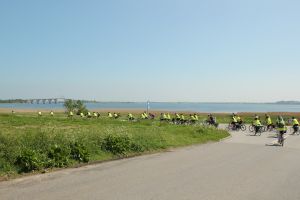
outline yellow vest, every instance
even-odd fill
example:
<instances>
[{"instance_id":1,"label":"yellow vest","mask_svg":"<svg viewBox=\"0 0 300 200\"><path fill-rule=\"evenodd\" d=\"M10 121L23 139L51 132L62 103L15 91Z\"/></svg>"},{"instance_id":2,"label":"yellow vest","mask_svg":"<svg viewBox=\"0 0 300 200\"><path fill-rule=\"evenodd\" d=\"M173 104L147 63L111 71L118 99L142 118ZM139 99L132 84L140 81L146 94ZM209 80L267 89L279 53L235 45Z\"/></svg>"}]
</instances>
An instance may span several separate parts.
<instances>
[{"instance_id":1,"label":"yellow vest","mask_svg":"<svg viewBox=\"0 0 300 200\"><path fill-rule=\"evenodd\" d=\"M237 123L237 121L236 117L233 117L232 119L234 123Z\"/></svg>"},{"instance_id":2,"label":"yellow vest","mask_svg":"<svg viewBox=\"0 0 300 200\"><path fill-rule=\"evenodd\" d=\"M261 124L260 119L259 121L258 119L254 121L253 125L257 126L261 126Z\"/></svg>"},{"instance_id":3,"label":"yellow vest","mask_svg":"<svg viewBox=\"0 0 300 200\"><path fill-rule=\"evenodd\" d=\"M293 125L299 125L299 123L297 119L293 119Z\"/></svg>"},{"instance_id":4,"label":"yellow vest","mask_svg":"<svg viewBox=\"0 0 300 200\"><path fill-rule=\"evenodd\" d=\"M270 117L268 117L267 120L267 125L271 125L272 123L272 121Z\"/></svg>"}]
</instances>

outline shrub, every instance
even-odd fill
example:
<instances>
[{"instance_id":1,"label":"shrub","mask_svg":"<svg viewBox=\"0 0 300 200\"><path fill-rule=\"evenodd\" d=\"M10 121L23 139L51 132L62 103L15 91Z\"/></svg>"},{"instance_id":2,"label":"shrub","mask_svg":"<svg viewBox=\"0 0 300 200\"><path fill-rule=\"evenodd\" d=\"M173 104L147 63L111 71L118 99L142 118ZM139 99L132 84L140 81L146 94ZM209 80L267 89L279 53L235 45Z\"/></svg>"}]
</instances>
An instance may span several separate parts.
<instances>
[{"instance_id":1,"label":"shrub","mask_svg":"<svg viewBox=\"0 0 300 200\"><path fill-rule=\"evenodd\" d=\"M48 153L48 157L50 160L48 164L49 164L49 167L63 167L69 165L70 149L66 146L63 147L56 144L50 148Z\"/></svg>"},{"instance_id":2,"label":"shrub","mask_svg":"<svg viewBox=\"0 0 300 200\"><path fill-rule=\"evenodd\" d=\"M105 136L102 144L102 148L106 151L110 152L116 155L124 155L131 150L131 137L127 134L109 134Z\"/></svg>"},{"instance_id":3,"label":"shrub","mask_svg":"<svg viewBox=\"0 0 300 200\"><path fill-rule=\"evenodd\" d=\"M89 153L85 145L81 144L82 143L75 142L70 145L71 151L71 158L80 162L87 162L89 161L89 157L90 157Z\"/></svg>"},{"instance_id":4,"label":"shrub","mask_svg":"<svg viewBox=\"0 0 300 200\"><path fill-rule=\"evenodd\" d=\"M144 152L145 151L145 147L142 145L138 143L131 143L131 148L130 146L131 151L136 152Z\"/></svg>"},{"instance_id":5,"label":"shrub","mask_svg":"<svg viewBox=\"0 0 300 200\"><path fill-rule=\"evenodd\" d=\"M39 153L33 150L29 149L24 149L21 153L17 158L15 164L21 169L18 171L23 172L28 172L36 170L38 170L43 166L42 157Z\"/></svg>"}]
</instances>

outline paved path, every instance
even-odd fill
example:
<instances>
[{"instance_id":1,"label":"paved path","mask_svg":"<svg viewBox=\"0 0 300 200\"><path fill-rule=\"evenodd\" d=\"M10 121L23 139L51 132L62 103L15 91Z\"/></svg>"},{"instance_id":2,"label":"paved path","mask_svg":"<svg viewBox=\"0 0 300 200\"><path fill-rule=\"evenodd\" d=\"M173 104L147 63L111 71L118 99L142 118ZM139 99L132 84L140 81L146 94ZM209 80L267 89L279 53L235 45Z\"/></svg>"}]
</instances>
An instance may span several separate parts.
<instances>
[{"instance_id":1,"label":"paved path","mask_svg":"<svg viewBox=\"0 0 300 200\"><path fill-rule=\"evenodd\" d=\"M284 147L264 145L275 140L274 133L263 134L262 136L250 136L241 132L233 132L231 138L219 143L202 145L179 149L170 152L144 156L74 169L63 170L58 172L28 177L0 183L0 199L31 200L52 200L65 199L75 200L79 199L116 200L221 200L294 200L300 200L300 136L289 136L286 140Z\"/></svg>"}]
</instances>

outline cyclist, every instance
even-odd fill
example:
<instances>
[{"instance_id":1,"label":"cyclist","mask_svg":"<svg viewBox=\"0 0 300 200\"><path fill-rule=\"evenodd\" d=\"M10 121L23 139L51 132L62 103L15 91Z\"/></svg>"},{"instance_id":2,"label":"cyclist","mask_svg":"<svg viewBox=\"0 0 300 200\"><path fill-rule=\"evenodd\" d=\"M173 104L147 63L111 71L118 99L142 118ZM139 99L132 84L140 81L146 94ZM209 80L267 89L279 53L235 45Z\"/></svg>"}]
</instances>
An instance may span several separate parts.
<instances>
[{"instance_id":1,"label":"cyclist","mask_svg":"<svg viewBox=\"0 0 300 200\"><path fill-rule=\"evenodd\" d=\"M179 122L181 119L180 115L177 113L175 113L175 118L173 118L173 122Z\"/></svg>"},{"instance_id":2,"label":"cyclist","mask_svg":"<svg viewBox=\"0 0 300 200\"><path fill-rule=\"evenodd\" d=\"M149 113L150 120L151 118L153 120L155 117L155 115L151 113Z\"/></svg>"},{"instance_id":3,"label":"cyclist","mask_svg":"<svg viewBox=\"0 0 300 200\"><path fill-rule=\"evenodd\" d=\"M209 118L207 122L208 122L209 125L212 125L216 127L218 126L218 124L216 120L216 116L215 118L212 114L209 114Z\"/></svg>"},{"instance_id":4,"label":"cyclist","mask_svg":"<svg viewBox=\"0 0 300 200\"><path fill-rule=\"evenodd\" d=\"M237 116L235 117L237 122L236 124L237 128L241 128L241 126L243 123L243 121L239 115L235 115Z\"/></svg>"},{"instance_id":5,"label":"cyclist","mask_svg":"<svg viewBox=\"0 0 300 200\"><path fill-rule=\"evenodd\" d=\"M294 132L291 134L293 135L298 132L299 128L299 124L298 120L294 117L292 117L293 128Z\"/></svg>"},{"instance_id":6,"label":"cyclist","mask_svg":"<svg viewBox=\"0 0 300 200\"><path fill-rule=\"evenodd\" d=\"M144 115L145 119L148 119L148 113L147 115L146 111L144 111Z\"/></svg>"},{"instance_id":7,"label":"cyclist","mask_svg":"<svg viewBox=\"0 0 300 200\"><path fill-rule=\"evenodd\" d=\"M167 113L166 117L167 115L167 120L170 121L171 121L171 117L169 113Z\"/></svg>"},{"instance_id":8,"label":"cyclist","mask_svg":"<svg viewBox=\"0 0 300 200\"><path fill-rule=\"evenodd\" d=\"M92 116L90 112L88 112L87 115L88 118L91 118Z\"/></svg>"},{"instance_id":9,"label":"cyclist","mask_svg":"<svg viewBox=\"0 0 300 200\"><path fill-rule=\"evenodd\" d=\"M50 115L53 116L54 116L54 113L51 109Z\"/></svg>"},{"instance_id":10,"label":"cyclist","mask_svg":"<svg viewBox=\"0 0 300 200\"><path fill-rule=\"evenodd\" d=\"M181 123L185 123L186 122L184 114L181 114L180 117L180 121Z\"/></svg>"},{"instance_id":11,"label":"cyclist","mask_svg":"<svg viewBox=\"0 0 300 200\"><path fill-rule=\"evenodd\" d=\"M259 132L262 126L260 121L258 117L256 115L254 122L253 120L253 124L255 128L255 135Z\"/></svg>"},{"instance_id":12,"label":"cyclist","mask_svg":"<svg viewBox=\"0 0 300 200\"><path fill-rule=\"evenodd\" d=\"M134 119L134 118L132 114L133 113L128 113L128 117L129 121L135 120Z\"/></svg>"},{"instance_id":13,"label":"cyclist","mask_svg":"<svg viewBox=\"0 0 300 200\"><path fill-rule=\"evenodd\" d=\"M112 113L110 112L108 112L108 118L112 119L113 117Z\"/></svg>"},{"instance_id":14,"label":"cyclist","mask_svg":"<svg viewBox=\"0 0 300 200\"><path fill-rule=\"evenodd\" d=\"M194 115L190 114L190 121L193 125L196 121L196 119Z\"/></svg>"},{"instance_id":15,"label":"cyclist","mask_svg":"<svg viewBox=\"0 0 300 200\"><path fill-rule=\"evenodd\" d=\"M93 112L93 115L96 119L98 116L99 115L95 112Z\"/></svg>"},{"instance_id":16,"label":"cyclist","mask_svg":"<svg viewBox=\"0 0 300 200\"><path fill-rule=\"evenodd\" d=\"M275 127L274 126L272 122L272 120L270 116L266 114L265 117L265 121L267 125L267 130L272 130L270 129Z\"/></svg>"},{"instance_id":17,"label":"cyclist","mask_svg":"<svg viewBox=\"0 0 300 200\"><path fill-rule=\"evenodd\" d=\"M278 130L277 128L278 132L279 130L278 139L278 144L282 145L283 147L283 143L284 139L283 134L287 132L287 126L286 128L285 123L282 117L280 116L278 116L277 121Z\"/></svg>"},{"instance_id":18,"label":"cyclist","mask_svg":"<svg viewBox=\"0 0 300 200\"><path fill-rule=\"evenodd\" d=\"M209 113L207 120L206 121L209 125L213 125L215 122L214 118L211 113L210 115Z\"/></svg>"},{"instance_id":19,"label":"cyclist","mask_svg":"<svg viewBox=\"0 0 300 200\"><path fill-rule=\"evenodd\" d=\"M166 121L167 119L167 115L165 113L161 113L160 116L160 121Z\"/></svg>"},{"instance_id":20,"label":"cyclist","mask_svg":"<svg viewBox=\"0 0 300 200\"><path fill-rule=\"evenodd\" d=\"M235 116L235 114L233 114L231 124L232 124L232 128L234 131L237 127L237 120Z\"/></svg>"},{"instance_id":21,"label":"cyclist","mask_svg":"<svg viewBox=\"0 0 300 200\"><path fill-rule=\"evenodd\" d=\"M240 126L243 122L243 121L239 115L236 115L236 118L239 125L240 123Z\"/></svg>"},{"instance_id":22,"label":"cyclist","mask_svg":"<svg viewBox=\"0 0 300 200\"><path fill-rule=\"evenodd\" d=\"M121 116L119 114L115 113L114 112L113 116L116 120L117 119Z\"/></svg>"},{"instance_id":23,"label":"cyclist","mask_svg":"<svg viewBox=\"0 0 300 200\"><path fill-rule=\"evenodd\" d=\"M199 119L199 118L197 114L195 112L194 116L197 122Z\"/></svg>"}]
</instances>

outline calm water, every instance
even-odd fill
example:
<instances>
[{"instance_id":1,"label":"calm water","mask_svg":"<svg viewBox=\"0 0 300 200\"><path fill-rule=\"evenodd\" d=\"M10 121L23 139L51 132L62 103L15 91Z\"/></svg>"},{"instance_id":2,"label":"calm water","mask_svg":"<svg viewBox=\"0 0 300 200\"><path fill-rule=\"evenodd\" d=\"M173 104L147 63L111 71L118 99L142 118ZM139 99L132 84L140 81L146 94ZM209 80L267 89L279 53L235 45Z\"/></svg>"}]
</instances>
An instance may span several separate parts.
<instances>
[{"instance_id":1,"label":"calm water","mask_svg":"<svg viewBox=\"0 0 300 200\"><path fill-rule=\"evenodd\" d=\"M210 112L263 112L300 112L300 105L282 105L278 104L248 103L158 103L150 102L150 109L157 110L180 111ZM87 108L91 110L96 109L142 109L146 110L147 106L147 103L126 103L109 102L105 103L87 103ZM63 105L61 102L57 104L0 104L0 108L23 109L63 109Z\"/></svg>"}]
</instances>

